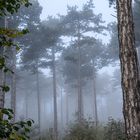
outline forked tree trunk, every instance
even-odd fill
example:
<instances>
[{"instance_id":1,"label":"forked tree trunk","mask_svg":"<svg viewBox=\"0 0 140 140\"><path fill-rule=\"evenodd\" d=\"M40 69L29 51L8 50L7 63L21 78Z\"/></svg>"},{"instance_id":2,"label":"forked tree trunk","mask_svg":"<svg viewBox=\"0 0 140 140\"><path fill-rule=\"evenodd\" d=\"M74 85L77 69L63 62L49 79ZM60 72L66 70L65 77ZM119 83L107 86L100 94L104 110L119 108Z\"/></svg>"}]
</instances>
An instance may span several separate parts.
<instances>
[{"instance_id":1,"label":"forked tree trunk","mask_svg":"<svg viewBox=\"0 0 140 140\"><path fill-rule=\"evenodd\" d=\"M120 55L121 69L122 77L122 81L123 101L123 109L125 124L127 139L130 140L140 140L140 83L138 67L138 60L136 52L135 44L134 29L133 19L132 10L132 0L117 0L117 8L118 28L119 37Z\"/></svg>"},{"instance_id":2,"label":"forked tree trunk","mask_svg":"<svg viewBox=\"0 0 140 140\"><path fill-rule=\"evenodd\" d=\"M56 84L56 74L55 59L55 49L53 45L52 48L52 54L53 68L52 67L53 75L53 103L54 107L53 105L54 109L54 140L58 140L58 129L57 114L57 99Z\"/></svg>"}]
</instances>

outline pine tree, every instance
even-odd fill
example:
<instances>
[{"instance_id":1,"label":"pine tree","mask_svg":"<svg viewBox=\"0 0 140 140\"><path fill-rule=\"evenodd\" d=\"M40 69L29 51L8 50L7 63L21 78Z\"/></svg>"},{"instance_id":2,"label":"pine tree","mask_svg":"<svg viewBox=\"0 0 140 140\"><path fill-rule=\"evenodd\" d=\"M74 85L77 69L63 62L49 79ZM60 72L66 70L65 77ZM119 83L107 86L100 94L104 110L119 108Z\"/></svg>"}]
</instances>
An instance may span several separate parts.
<instances>
[{"instance_id":1,"label":"pine tree","mask_svg":"<svg viewBox=\"0 0 140 140\"><path fill-rule=\"evenodd\" d=\"M138 66L138 62L135 43L134 27L132 9L132 0L117 0L117 10L118 28L119 40L120 52L121 72L122 76L122 80L123 100L123 111L124 115L126 132L127 138L129 140L139 140L140 138L140 132L139 134L140 126L140 115L139 117L140 111L140 94L139 96L140 90L140 83Z\"/></svg>"},{"instance_id":2,"label":"pine tree","mask_svg":"<svg viewBox=\"0 0 140 140\"><path fill-rule=\"evenodd\" d=\"M93 33L95 34L100 33L104 30L104 27L102 25L103 22L99 13L99 15L95 15L93 11L93 7L94 8L92 0L89 1L83 5L82 10L78 10L78 8L77 6L69 7L68 5L68 12L66 16L61 16L63 23L65 32L64 33L65 36L71 37L71 41L70 46L75 46L75 50L77 53L77 55L74 59L76 58L75 64L77 65L77 76L76 74L77 80L78 98L78 120L81 121L83 117L83 108L82 89L82 59L82 51L81 44L85 42L83 42L81 41L91 38L86 35L86 33ZM92 37L91 40L93 39Z\"/></svg>"}]
</instances>

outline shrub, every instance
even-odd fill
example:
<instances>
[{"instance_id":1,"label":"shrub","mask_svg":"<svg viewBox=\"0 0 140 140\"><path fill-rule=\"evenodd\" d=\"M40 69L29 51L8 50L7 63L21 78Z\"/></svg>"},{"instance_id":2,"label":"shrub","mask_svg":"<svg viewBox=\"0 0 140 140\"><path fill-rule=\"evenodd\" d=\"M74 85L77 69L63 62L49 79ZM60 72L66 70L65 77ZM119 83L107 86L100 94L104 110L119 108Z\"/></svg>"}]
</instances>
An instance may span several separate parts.
<instances>
[{"instance_id":1,"label":"shrub","mask_svg":"<svg viewBox=\"0 0 140 140\"><path fill-rule=\"evenodd\" d=\"M126 140L125 135L125 129L124 124L121 120L117 121L111 118L110 118L107 124L104 129L105 133L104 140Z\"/></svg>"}]
</instances>

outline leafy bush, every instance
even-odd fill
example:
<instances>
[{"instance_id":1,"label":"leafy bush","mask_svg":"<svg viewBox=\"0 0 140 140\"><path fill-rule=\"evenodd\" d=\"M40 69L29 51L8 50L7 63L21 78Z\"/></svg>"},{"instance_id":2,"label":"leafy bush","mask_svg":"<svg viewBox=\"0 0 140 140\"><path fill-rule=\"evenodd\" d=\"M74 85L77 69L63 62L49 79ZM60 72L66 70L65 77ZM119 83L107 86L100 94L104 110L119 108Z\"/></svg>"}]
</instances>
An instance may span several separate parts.
<instances>
[{"instance_id":1,"label":"leafy bush","mask_svg":"<svg viewBox=\"0 0 140 140\"><path fill-rule=\"evenodd\" d=\"M125 131L124 124L121 120L117 121L111 118L110 118L107 124L104 129L105 133L104 140L126 140L125 135Z\"/></svg>"},{"instance_id":2,"label":"leafy bush","mask_svg":"<svg viewBox=\"0 0 140 140\"><path fill-rule=\"evenodd\" d=\"M108 122L105 126L100 125L99 124L97 128L94 123L95 122L85 120L81 123L78 123L77 120L74 124L70 125L69 129L67 130L65 135L63 139L64 140L126 140L125 137L124 124L123 122L119 120L120 121L113 120L115 119L110 118Z\"/></svg>"},{"instance_id":3,"label":"leafy bush","mask_svg":"<svg viewBox=\"0 0 140 140\"><path fill-rule=\"evenodd\" d=\"M13 123L12 124L13 115L13 111L10 109L0 109L0 116L4 116L2 117L0 117L0 139L16 140L25 140L29 139L29 135L31 127L33 123L33 120L21 121Z\"/></svg>"},{"instance_id":4,"label":"leafy bush","mask_svg":"<svg viewBox=\"0 0 140 140\"><path fill-rule=\"evenodd\" d=\"M64 140L97 140L98 137L98 139L100 138L96 135L100 132L98 131L101 131L100 127L96 128L94 122L86 120L83 120L83 121L79 123L79 122L76 121L76 123L71 125L67 132L66 133L63 139Z\"/></svg>"}]
</instances>

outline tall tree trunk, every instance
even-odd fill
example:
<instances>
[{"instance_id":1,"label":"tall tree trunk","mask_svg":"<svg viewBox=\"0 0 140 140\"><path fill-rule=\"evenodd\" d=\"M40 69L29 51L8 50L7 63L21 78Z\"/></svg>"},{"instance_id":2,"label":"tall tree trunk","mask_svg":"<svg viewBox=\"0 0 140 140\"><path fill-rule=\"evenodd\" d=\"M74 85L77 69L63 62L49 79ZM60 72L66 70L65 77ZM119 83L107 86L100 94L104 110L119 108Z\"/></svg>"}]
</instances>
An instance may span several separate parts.
<instances>
[{"instance_id":1,"label":"tall tree trunk","mask_svg":"<svg viewBox=\"0 0 140 140\"><path fill-rule=\"evenodd\" d=\"M93 67L93 89L94 103L94 109L95 121L96 128L98 125L98 117L97 104L97 98L96 94L97 96L96 89L96 75L94 65Z\"/></svg>"},{"instance_id":2,"label":"tall tree trunk","mask_svg":"<svg viewBox=\"0 0 140 140\"><path fill-rule=\"evenodd\" d=\"M61 128L63 132L63 87L61 87Z\"/></svg>"},{"instance_id":3,"label":"tall tree trunk","mask_svg":"<svg viewBox=\"0 0 140 140\"><path fill-rule=\"evenodd\" d=\"M11 89L11 109L12 109L14 113L13 117L12 122L15 122L16 110L16 47L13 46L12 51L12 56L13 54L12 58L13 56L12 61L13 59L12 66L12 71L15 73L12 73Z\"/></svg>"},{"instance_id":4,"label":"tall tree trunk","mask_svg":"<svg viewBox=\"0 0 140 140\"><path fill-rule=\"evenodd\" d=\"M140 45L138 48L137 46L137 50L138 60L140 64Z\"/></svg>"},{"instance_id":5,"label":"tall tree trunk","mask_svg":"<svg viewBox=\"0 0 140 140\"><path fill-rule=\"evenodd\" d=\"M81 122L83 117L83 110L82 106L83 108L82 101L82 93L81 80L81 50L79 45L78 48L78 52L79 50L78 55L78 59L79 57L78 64L78 118L79 122Z\"/></svg>"},{"instance_id":6,"label":"tall tree trunk","mask_svg":"<svg viewBox=\"0 0 140 140\"><path fill-rule=\"evenodd\" d=\"M66 125L70 124L69 123L69 97L67 96L69 96L67 92L66 94Z\"/></svg>"},{"instance_id":7,"label":"tall tree trunk","mask_svg":"<svg viewBox=\"0 0 140 140\"><path fill-rule=\"evenodd\" d=\"M39 75L38 66L38 62L37 60L37 65L36 78L36 84L37 92L37 96L38 110L38 119L39 133L39 139L41 139L41 117L40 119L41 113L41 103L40 99L41 101L40 96L40 92L39 79Z\"/></svg>"},{"instance_id":8,"label":"tall tree trunk","mask_svg":"<svg viewBox=\"0 0 140 140\"><path fill-rule=\"evenodd\" d=\"M2 91L2 87L0 87L0 109L3 108L4 108L5 94L3 90ZM5 80L4 75L3 69L0 69L0 86L4 86L4 78ZM3 57L3 51L4 53L3 47L3 45L0 49L1 49L0 56Z\"/></svg>"},{"instance_id":9,"label":"tall tree trunk","mask_svg":"<svg viewBox=\"0 0 140 140\"><path fill-rule=\"evenodd\" d=\"M120 55L121 69L122 77L122 81L123 101L123 109L125 124L127 139L130 140L140 140L140 83L138 67L138 60L136 52L135 44L134 29L133 19L132 10L132 0L117 0L117 8L118 28L119 37Z\"/></svg>"},{"instance_id":10,"label":"tall tree trunk","mask_svg":"<svg viewBox=\"0 0 140 140\"><path fill-rule=\"evenodd\" d=\"M27 79L24 79L24 88L26 89L25 92L24 103L25 101L25 114L26 120L29 116L27 115L29 115L28 113L29 109L28 111L29 108L29 104L28 102L29 100L30 91L29 82L28 84Z\"/></svg>"},{"instance_id":11,"label":"tall tree trunk","mask_svg":"<svg viewBox=\"0 0 140 140\"><path fill-rule=\"evenodd\" d=\"M29 95L27 91L26 92L25 99L25 103L26 115L25 113L26 116L26 120L28 117L28 97Z\"/></svg>"},{"instance_id":12,"label":"tall tree trunk","mask_svg":"<svg viewBox=\"0 0 140 140\"><path fill-rule=\"evenodd\" d=\"M4 108L5 94L2 90L2 88L0 88L0 108ZM3 70L4 69L0 69L0 86L4 86L5 84L5 74ZM5 52L5 48L4 47L6 46L0 46L0 52L1 50L0 55L2 57L4 57L5 54L6 56ZM5 30L8 26L7 17L5 15L4 22ZM6 61L5 62L6 64Z\"/></svg>"},{"instance_id":13,"label":"tall tree trunk","mask_svg":"<svg viewBox=\"0 0 140 140\"><path fill-rule=\"evenodd\" d=\"M61 138L60 139L62 140L63 136L63 128L64 130L63 125L63 83L61 86L61 92L60 90L61 94L61 105L60 103L61 107Z\"/></svg>"},{"instance_id":14,"label":"tall tree trunk","mask_svg":"<svg viewBox=\"0 0 140 140\"><path fill-rule=\"evenodd\" d=\"M56 84L56 74L55 59L55 49L53 45L52 48L52 54L53 68L52 67L53 75L53 97L54 111L54 140L58 140L58 129L57 114L57 99Z\"/></svg>"},{"instance_id":15,"label":"tall tree trunk","mask_svg":"<svg viewBox=\"0 0 140 140\"><path fill-rule=\"evenodd\" d=\"M5 94L3 90L2 91L2 87L0 87L0 109L4 108ZM3 86L4 84L4 74L3 69L0 69L0 86ZM0 46L0 57L3 57L3 53L4 51L3 46Z\"/></svg>"},{"instance_id":16,"label":"tall tree trunk","mask_svg":"<svg viewBox=\"0 0 140 140\"><path fill-rule=\"evenodd\" d=\"M4 108L4 102L5 94L2 90L2 88L0 88L0 108ZM4 75L3 70L0 70L0 85L3 86Z\"/></svg>"},{"instance_id":17,"label":"tall tree trunk","mask_svg":"<svg viewBox=\"0 0 140 140\"><path fill-rule=\"evenodd\" d=\"M81 122L83 117L83 105L82 94L82 90L81 75L81 48L79 42L80 44L80 24L78 20L78 41L77 39L78 43L78 121Z\"/></svg>"}]
</instances>

